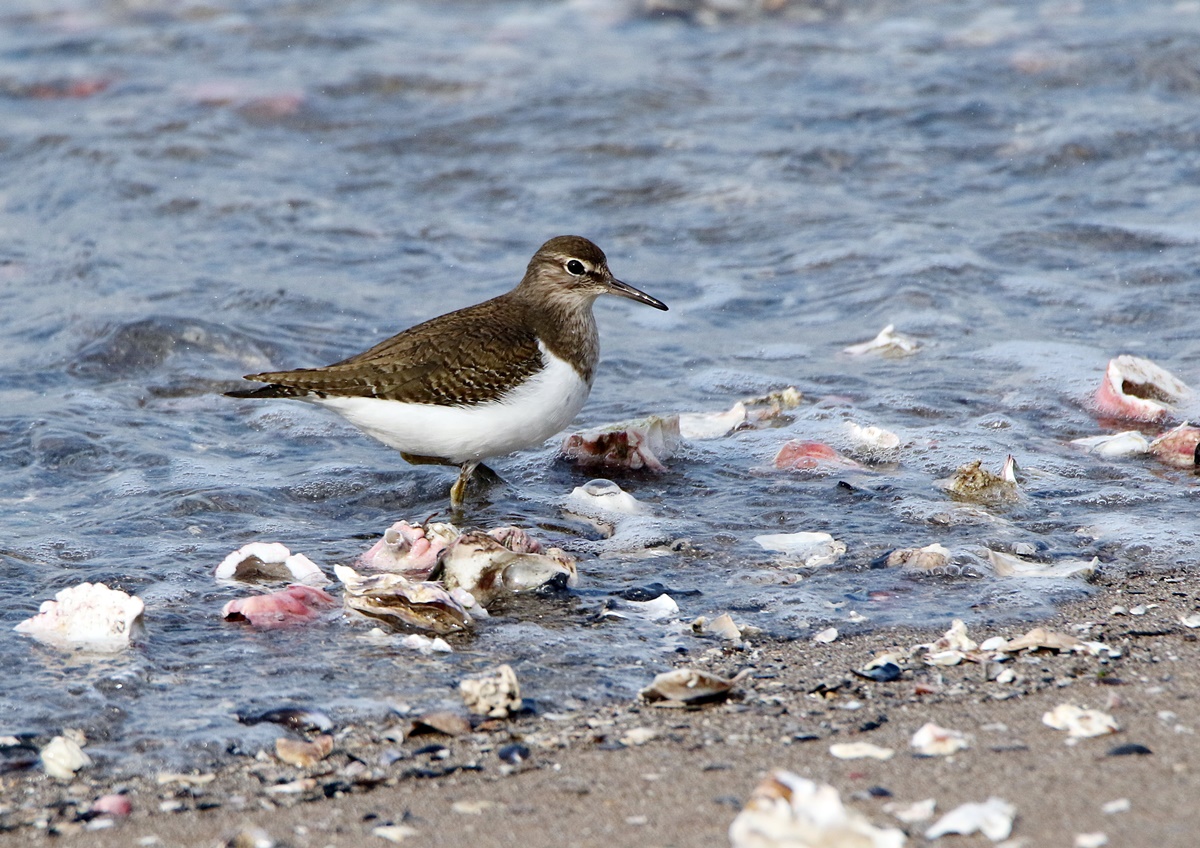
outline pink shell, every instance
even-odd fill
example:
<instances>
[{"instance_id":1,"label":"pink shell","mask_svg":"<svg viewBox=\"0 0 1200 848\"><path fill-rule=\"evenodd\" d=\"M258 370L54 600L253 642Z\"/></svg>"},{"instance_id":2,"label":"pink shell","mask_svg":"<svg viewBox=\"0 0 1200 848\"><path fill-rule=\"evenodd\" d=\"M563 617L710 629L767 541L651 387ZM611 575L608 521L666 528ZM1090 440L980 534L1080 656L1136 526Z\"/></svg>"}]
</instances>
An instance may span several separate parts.
<instances>
[{"instance_id":1,"label":"pink shell","mask_svg":"<svg viewBox=\"0 0 1200 848\"><path fill-rule=\"evenodd\" d=\"M325 610L338 606L337 600L323 590L294 583L286 589L269 594L234 600L226 604L222 611L223 618L228 621L247 621L251 626L261 629L275 629L305 624L314 620Z\"/></svg>"},{"instance_id":2,"label":"pink shell","mask_svg":"<svg viewBox=\"0 0 1200 848\"><path fill-rule=\"evenodd\" d=\"M777 469L798 470L817 470L832 471L842 469L862 469L861 465L825 444L813 441L791 440L784 444L774 459L774 464Z\"/></svg>"}]
</instances>

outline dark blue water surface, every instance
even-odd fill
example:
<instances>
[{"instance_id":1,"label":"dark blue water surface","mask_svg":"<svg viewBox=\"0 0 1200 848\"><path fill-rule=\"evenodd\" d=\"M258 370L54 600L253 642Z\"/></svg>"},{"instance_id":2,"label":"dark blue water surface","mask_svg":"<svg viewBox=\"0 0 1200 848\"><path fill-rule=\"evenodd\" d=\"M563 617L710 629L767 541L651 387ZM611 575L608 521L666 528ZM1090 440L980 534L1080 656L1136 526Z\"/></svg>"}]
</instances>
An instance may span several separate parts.
<instances>
[{"instance_id":1,"label":"dark blue water surface","mask_svg":"<svg viewBox=\"0 0 1200 848\"><path fill-rule=\"evenodd\" d=\"M85 727L96 751L118 766L221 758L229 741L252 745L234 710L296 701L345 717L450 701L464 672L512 661L530 694L554 710L630 695L677 650L708 647L674 625L594 619L609 595L658 580L676 591L683 621L726 611L784 637L861 614L869 625L1035 615L1084 584L998 580L986 565L984 547L1033 550L1044 560L1100 558L1107 569L1197 563L1197 477L1147 459L1099 460L1068 441L1121 427L1097 419L1086 404L1110 356L1134 352L1200 386L1200 3L889 2L728 17L642 14L634 3L308 2L11 0L0 14L0 654L6 673L0 731ZM409 466L332 415L298 403L234 401L220 396L249 371L331 363L426 318L506 291L545 238L574 231L601 243L616 274L671 304L665 314L621 300L597 304L605 354L580 426L658 412L725 409L737 398L795 384L807 397L788 424L688 446L664 473L617 477L652 510L645 539L689 540L648 558L601 544L559 510L570 490L596 475L555 461L553 443L494 463L510 484L471 504L469 524L519 523L584 554L577 594L511 605L450 656L428 658L362 638L368 628L350 619L287 632L255 633L219 620L220 606L239 592L213 583L212 567L246 541L280 541L323 566L351 562L395 519L418 521L445 509L450 472ZM115 659L67 656L9 631L58 590L100 580L145 598L147 637ZM844 449L846 420L890 428L904 440L897 462L868 473L813 477L771 470L771 458L787 438L817 438ZM1021 503L965 514L933 482L974 458L995 469L1012 452L1026 474ZM827 530L849 546L837 565L799 581L752 541L756 534ZM966 576L918 577L870 565L891 548L937 542L954 550ZM891 323L924 345L913 357L850 357L839 352Z\"/></svg>"}]
</instances>

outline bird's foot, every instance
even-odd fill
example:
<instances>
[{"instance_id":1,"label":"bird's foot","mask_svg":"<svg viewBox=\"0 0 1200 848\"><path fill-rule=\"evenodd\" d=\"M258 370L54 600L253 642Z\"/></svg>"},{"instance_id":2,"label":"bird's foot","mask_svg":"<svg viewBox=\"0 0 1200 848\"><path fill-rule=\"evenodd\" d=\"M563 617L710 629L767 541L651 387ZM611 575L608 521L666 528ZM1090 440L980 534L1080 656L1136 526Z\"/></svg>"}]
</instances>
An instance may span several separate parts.
<instances>
[{"instance_id":1,"label":"bird's foot","mask_svg":"<svg viewBox=\"0 0 1200 848\"><path fill-rule=\"evenodd\" d=\"M474 477L477 483L482 483L488 487L505 481L490 467L478 462L468 462L461 466L459 475L451 489L450 496L451 507L458 514L466 498L468 486Z\"/></svg>"}]
</instances>

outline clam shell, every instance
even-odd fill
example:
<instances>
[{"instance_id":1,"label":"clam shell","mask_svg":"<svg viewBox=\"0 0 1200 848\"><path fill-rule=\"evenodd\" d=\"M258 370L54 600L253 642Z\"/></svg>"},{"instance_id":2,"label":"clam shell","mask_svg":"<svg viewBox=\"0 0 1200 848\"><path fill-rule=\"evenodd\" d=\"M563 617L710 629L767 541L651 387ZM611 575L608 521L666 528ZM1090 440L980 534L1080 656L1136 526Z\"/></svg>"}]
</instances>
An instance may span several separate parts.
<instances>
[{"instance_id":1,"label":"clam shell","mask_svg":"<svg viewBox=\"0 0 1200 848\"><path fill-rule=\"evenodd\" d=\"M84 583L59 591L53 600L43 601L38 614L16 625L13 629L46 644L70 648L79 647L94 651L111 652L120 651L129 645L131 637L141 630L144 607L142 600L119 590L111 589L101 583Z\"/></svg>"},{"instance_id":2,"label":"clam shell","mask_svg":"<svg viewBox=\"0 0 1200 848\"><path fill-rule=\"evenodd\" d=\"M656 676L650 685L640 692L640 697L648 702L663 701L687 705L695 705L723 700L728 697L741 675L732 679L727 679L705 671L688 668L683 668L662 673Z\"/></svg>"},{"instance_id":3,"label":"clam shell","mask_svg":"<svg viewBox=\"0 0 1200 848\"><path fill-rule=\"evenodd\" d=\"M349 609L382 621L397 630L408 631L414 630L432 632L441 635L468 630L472 625L472 618L464 605L437 583L412 581L399 574L385 573L363 577L348 566L335 566L335 573L345 587L344 602Z\"/></svg>"}]
</instances>

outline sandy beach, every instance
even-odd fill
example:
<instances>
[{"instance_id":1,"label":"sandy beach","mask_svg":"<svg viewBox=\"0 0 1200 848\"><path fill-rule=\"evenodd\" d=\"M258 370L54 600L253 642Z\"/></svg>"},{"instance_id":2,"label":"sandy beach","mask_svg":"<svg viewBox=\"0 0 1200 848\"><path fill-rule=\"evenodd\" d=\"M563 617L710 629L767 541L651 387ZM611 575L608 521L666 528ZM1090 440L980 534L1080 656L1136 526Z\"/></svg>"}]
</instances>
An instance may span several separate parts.
<instances>
[{"instance_id":1,"label":"sandy beach","mask_svg":"<svg viewBox=\"0 0 1200 848\"><path fill-rule=\"evenodd\" d=\"M1195 613L1200 598L1186 573L1101 574L1094 594L1046 620L970 632L970 638L1017 637L1036 625L1108 645L1119 657L1027 651L1001 666L1014 671L1011 682L992 681L997 667L971 662L935 668L914 657L898 680L881 684L852 674L883 648L934 642L946 628L887 630L839 636L833 643L764 641L741 651L716 644L679 664L727 674L750 668L731 700L694 709L662 708L643 703L613 703L588 712L489 721L466 735L420 734L397 744L383 727L338 728L333 753L308 770L282 764L268 751L211 776L160 784L157 776L113 786L84 770L69 784L30 771L4 777L4 842L100 846L158 845L421 846L714 846L728 844L728 827L757 784L775 768L834 785L844 801L879 826L902 827L910 845L991 845L981 834L924 839L925 829L959 804L999 797L1016 807L1009 846L1193 846L1200 818L1193 801L1200 792L1200 745L1196 737L1199 642L1181 619ZM1106 712L1119 724L1118 733L1067 743L1068 733L1045 726L1043 714L1064 702ZM917 757L909 745L913 733L928 721L965 734L970 747L948 757ZM133 805L129 817L87 819L94 798L122 791ZM895 751L891 760L834 758L831 744L863 741ZM937 809L929 821L903 824L884 808L933 798Z\"/></svg>"}]
</instances>

